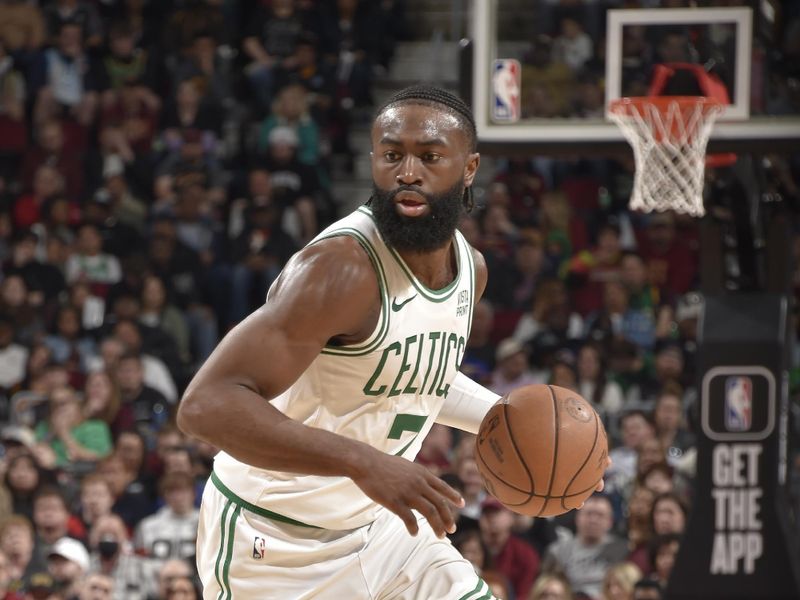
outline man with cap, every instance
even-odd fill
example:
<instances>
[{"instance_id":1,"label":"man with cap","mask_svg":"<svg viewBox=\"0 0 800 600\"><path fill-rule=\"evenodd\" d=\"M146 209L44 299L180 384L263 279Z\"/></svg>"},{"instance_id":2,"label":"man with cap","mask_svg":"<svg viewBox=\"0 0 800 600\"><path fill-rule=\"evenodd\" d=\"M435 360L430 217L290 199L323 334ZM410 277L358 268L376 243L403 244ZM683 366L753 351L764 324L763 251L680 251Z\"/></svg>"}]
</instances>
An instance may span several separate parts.
<instances>
[{"instance_id":1,"label":"man with cap","mask_svg":"<svg viewBox=\"0 0 800 600\"><path fill-rule=\"evenodd\" d=\"M518 387L538 383L545 383L544 378L537 377L529 367L527 354L522 344L514 338L506 338L499 343L496 352L496 367L492 374L490 389L499 395L503 395Z\"/></svg>"},{"instance_id":2,"label":"man with cap","mask_svg":"<svg viewBox=\"0 0 800 600\"><path fill-rule=\"evenodd\" d=\"M83 581L89 570L90 564L90 558L88 552L82 543L75 539L68 537L62 537L52 547L47 557L48 571L54 580L61 597L67 600L77 600Z\"/></svg>"},{"instance_id":3,"label":"man with cap","mask_svg":"<svg viewBox=\"0 0 800 600\"><path fill-rule=\"evenodd\" d=\"M528 543L512 534L512 528L515 518L513 512L492 496L487 496L482 502L479 523L481 538L489 551L494 569L505 575L514 589L516 598L527 598L533 583L538 575L540 559L535 549Z\"/></svg>"}]
</instances>

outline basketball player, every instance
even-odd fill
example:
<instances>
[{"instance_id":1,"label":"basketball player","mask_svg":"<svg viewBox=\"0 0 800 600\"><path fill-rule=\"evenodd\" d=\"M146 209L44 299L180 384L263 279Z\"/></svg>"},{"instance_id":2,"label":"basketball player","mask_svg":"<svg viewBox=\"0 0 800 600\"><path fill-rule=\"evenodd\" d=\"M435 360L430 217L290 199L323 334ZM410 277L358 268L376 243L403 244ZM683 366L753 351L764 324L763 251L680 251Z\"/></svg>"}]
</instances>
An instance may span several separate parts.
<instances>
[{"instance_id":1,"label":"basketball player","mask_svg":"<svg viewBox=\"0 0 800 600\"><path fill-rule=\"evenodd\" d=\"M474 120L467 106L455 96L433 87L417 86L401 91L379 110L371 131L374 193L370 202L325 230L291 259L269 292L265 303L229 333L192 380L180 406L177 422L184 431L221 449L203 496L196 556L206 598L244 600L270 598L469 599L492 598L489 588L444 537L455 529L453 509L464 504L458 493L413 460L434 421L474 432L497 396L457 372L469 333L473 309L488 280L484 261L455 228L471 198L471 187L479 164Z\"/></svg>"}]
</instances>

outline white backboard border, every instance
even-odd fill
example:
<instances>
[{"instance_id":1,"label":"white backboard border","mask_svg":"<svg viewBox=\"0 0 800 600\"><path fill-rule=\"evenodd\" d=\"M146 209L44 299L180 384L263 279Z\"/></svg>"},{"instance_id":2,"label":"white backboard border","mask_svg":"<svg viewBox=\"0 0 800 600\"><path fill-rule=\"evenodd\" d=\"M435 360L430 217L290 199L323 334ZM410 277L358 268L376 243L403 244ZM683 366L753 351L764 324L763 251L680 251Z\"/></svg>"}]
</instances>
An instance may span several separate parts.
<instances>
[{"instance_id":1,"label":"white backboard border","mask_svg":"<svg viewBox=\"0 0 800 600\"><path fill-rule=\"evenodd\" d=\"M496 16L498 0L473 0L471 29L473 44L472 99L478 137L482 143L502 145L530 144L535 145L568 145L580 143L595 144L627 144L619 128L614 124L601 119L527 119L508 125L493 123L489 120L491 91L491 66L496 58L517 58L497 55ZM784 140L792 144L800 138L800 118L788 119L784 117L757 117L747 120L737 120L718 123L712 131L711 140L719 142L741 143L748 140ZM698 12L725 10L750 13L750 9L735 8L731 9L634 9L640 18L643 13L662 13L666 11L688 12L689 22L695 22L700 19ZM743 58L737 54L737 65L745 65L749 70L750 60L749 55ZM737 88L736 99L749 98L749 91L741 95ZM752 40L752 24L751 31L744 36L748 41ZM618 22L621 27L625 17L616 17ZM721 17L722 22L729 22L731 17ZM612 9L608 13L627 11ZM737 77L737 86L741 78Z\"/></svg>"}]
</instances>

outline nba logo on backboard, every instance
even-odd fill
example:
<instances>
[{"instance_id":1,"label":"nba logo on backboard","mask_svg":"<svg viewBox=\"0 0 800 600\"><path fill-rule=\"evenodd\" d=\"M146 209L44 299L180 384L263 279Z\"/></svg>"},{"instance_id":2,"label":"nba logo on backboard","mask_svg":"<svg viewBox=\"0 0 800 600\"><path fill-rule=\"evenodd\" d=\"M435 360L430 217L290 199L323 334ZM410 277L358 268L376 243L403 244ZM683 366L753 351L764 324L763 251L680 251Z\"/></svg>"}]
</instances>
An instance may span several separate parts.
<instances>
[{"instance_id":1,"label":"nba logo on backboard","mask_svg":"<svg viewBox=\"0 0 800 600\"><path fill-rule=\"evenodd\" d=\"M725 382L725 426L728 431L737 432L750 430L752 423L752 404L753 390L751 378L744 376L728 376Z\"/></svg>"},{"instance_id":2,"label":"nba logo on backboard","mask_svg":"<svg viewBox=\"0 0 800 600\"><path fill-rule=\"evenodd\" d=\"M512 59L496 59L493 64L492 77L492 117L493 121L514 122L520 118L520 92L521 70L519 61Z\"/></svg>"}]
</instances>

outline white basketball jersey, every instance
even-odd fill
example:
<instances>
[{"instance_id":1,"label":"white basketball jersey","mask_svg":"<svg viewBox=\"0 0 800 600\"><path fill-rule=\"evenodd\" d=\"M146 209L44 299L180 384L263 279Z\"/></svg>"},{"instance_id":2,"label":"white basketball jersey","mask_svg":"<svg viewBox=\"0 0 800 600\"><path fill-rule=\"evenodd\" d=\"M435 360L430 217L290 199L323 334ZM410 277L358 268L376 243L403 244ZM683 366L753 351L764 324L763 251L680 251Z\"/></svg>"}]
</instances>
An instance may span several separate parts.
<instances>
[{"instance_id":1,"label":"white basketball jersey","mask_svg":"<svg viewBox=\"0 0 800 600\"><path fill-rule=\"evenodd\" d=\"M338 236L351 236L361 244L373 264L380 288L381 308L377 326L365 341L351 345L328 345L288 390L271 401L274 406L290 417L309 426L326 430L366 443L382 451L413 460L442 405L463 358L471 324L476 274L471 249L459 231L453 237L458 270L453 282L441 290L430 290L415 277L398 253L386 245L378 231L369 208L364 206L324 230L311 243ZM253 468L222 452L216 457L214 470L220 482L241 499L285 519L328 529L352 529L374 521L378 506L348 478L301 475ZM281 348L265 349L265 360L269 360L269 352L281 352Z\"/></svg>"}]
</instances>

